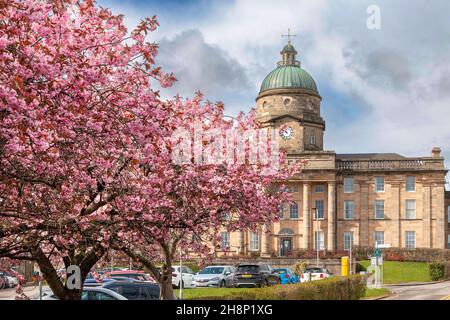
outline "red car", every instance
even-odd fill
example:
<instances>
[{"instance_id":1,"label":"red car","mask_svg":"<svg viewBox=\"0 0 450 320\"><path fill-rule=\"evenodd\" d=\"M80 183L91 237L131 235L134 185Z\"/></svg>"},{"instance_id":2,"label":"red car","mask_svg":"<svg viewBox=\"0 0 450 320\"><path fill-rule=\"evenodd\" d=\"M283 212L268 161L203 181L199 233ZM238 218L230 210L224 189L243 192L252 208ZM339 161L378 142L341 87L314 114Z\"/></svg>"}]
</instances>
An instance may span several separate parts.
<instances>
[{"instance_id":1,"label":"red car","mask_svg":"<svg viewBox=\"0 0 450 320\"><path fill-rule=\"evenodd\" d=\"M120 271L115 271L107 272L105 275L106 278L112 278L114 279L115 277L122 278L129 278L140 281L149 282L154 282L152 278L147 274L143 271L139 270L122 270Z\"/></svg>"}]
</instances>

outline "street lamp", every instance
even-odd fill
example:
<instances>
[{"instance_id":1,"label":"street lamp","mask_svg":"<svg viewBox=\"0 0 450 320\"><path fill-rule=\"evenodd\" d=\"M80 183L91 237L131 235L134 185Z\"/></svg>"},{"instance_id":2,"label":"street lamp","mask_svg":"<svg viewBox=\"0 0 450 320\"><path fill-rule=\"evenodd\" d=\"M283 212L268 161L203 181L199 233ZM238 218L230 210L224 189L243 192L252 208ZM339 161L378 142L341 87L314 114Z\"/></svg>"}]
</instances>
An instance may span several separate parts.
<instances>
[{"instance_id":1,"label":"street lamp","mask_svg":"<svg viewBox=\"0 0 450 320\"><path fill-rule=\"evenodd\" d=\"M320 238L319 240L320 232L319 234L320 226L320 221L318 218L318 209L315 207L312 208L312 209L315 214L315 218L317 223L317 227L315 239L316 243L315 242L316 248L316 255L317 253L316 259L316 263L317 267L319 267L320 253Z\"/></svg>"}]
</instances>

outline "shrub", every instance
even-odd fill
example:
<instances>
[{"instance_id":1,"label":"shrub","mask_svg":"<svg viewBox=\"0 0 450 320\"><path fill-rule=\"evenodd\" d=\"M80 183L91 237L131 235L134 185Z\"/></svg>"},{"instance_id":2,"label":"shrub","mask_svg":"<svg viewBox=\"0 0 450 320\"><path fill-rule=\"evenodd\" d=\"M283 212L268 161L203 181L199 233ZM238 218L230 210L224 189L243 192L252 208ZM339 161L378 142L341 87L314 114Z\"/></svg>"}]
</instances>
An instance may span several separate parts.
<instances>
[{"instance_id":1,"label":"shrub","mask_svg":"<svg viewBox=\"0 0 450 320\"><path fill-rule=\"evenodd\" d=\"M354 275L349 277L334 277L318 281L314 281L301 284L287 285L278 285L270 287L251 289L245 291L232 293L224 298L230 300L357 300L365 296L366 285L364 277L358 275Z\"/></svg>"},{"instance_id":2,"label":"shrub","mask_svg":"<svg viewBox=\"0 0 450 320\"><path fill-rule=\"evenodd\" d=\"M429 263L429 270L430 278L434 281L436 281L441 280L445 278L445 264L441 262L431 262L433 263Z\"/></svg>"}]
</instances>

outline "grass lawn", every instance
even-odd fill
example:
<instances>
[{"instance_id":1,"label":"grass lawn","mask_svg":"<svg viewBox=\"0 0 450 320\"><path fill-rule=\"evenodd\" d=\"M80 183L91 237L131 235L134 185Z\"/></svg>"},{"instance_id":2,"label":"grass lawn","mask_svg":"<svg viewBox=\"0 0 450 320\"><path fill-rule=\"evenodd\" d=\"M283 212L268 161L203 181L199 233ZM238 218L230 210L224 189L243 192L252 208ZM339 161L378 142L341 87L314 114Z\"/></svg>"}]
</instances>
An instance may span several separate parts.
<instances>
[{"instance_id":1,"label":"grass lawn","mask_svg":"<svg viewBox=\"0 0 450 320\"><path fill-rule=\"evenodd\" d=\"M204 297L214 297L221 298L231 294L235 292L240 292L248 290L252 290L252 288L188 288L183 290L183 299L200 299ZM179 289L174 290L176 296L179 297Z\"/></svg>"},{"instance_id":2,"label":"grass lawn","mask_svg":"<svg viewBox=\"0 0 450 320\"><path fill-rule=\"evenodd\" d=\"M217 300L224 299L222 298L233 293L234 292L240 292L248 290L255 290L251 288L196 288L192 289L188 288L183 290L183 299L189 300L190 299L201 299L205 297L211 298L212 297L217 297ZM390 292L388 289L382 288L380 289L366 289L366 298L370 298L384 295ZM179 289L173 290L178 298L179 296Z\"/></svg>"},{"instance_id":3,"label":"grass lawn","mask_svg":"<svg viewBox=\"0 0 450 320\"><path fill-rule=\"evenodd\" d=\"M389 290L385 288L381 288L377 289L375 288L371 289L367 288L365 298L372 298L386 295L387 294L390 292Z\"/></svg>"},{"instance_id":4,"label":"grass lawn","mask_svg":"<svg viewBox=\"0 0 450 320\"><path fill-rule=\"evenodd\" d=\"M409 282L426 282L431 281L429 274L429 268L427 263L423 262L408 262L388 261L384 261L384 284L391 284ZM370 266L370 260L359 261L359 264L366 268Z\"/></svg>"}]
</instances>

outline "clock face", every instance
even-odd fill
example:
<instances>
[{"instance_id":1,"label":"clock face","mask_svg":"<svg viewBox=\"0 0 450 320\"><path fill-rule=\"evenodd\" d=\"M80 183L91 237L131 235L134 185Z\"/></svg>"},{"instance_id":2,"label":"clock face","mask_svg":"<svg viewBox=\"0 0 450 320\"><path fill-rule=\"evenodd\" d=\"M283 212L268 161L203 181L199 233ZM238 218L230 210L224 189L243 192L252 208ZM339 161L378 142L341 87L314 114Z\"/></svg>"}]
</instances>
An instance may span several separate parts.
<instances>
[{"instance_id":1,"label":"clock face","mask_svg":"<svg viewBox=\"0 0 450 320\"><path fill-rule=\"evenodd\" d=\"M294 131L291 127L287 126L289 127L285 127L280 130L280 136L284 139L291 139L293 137Z\"/></svg>"}]
</instances>

